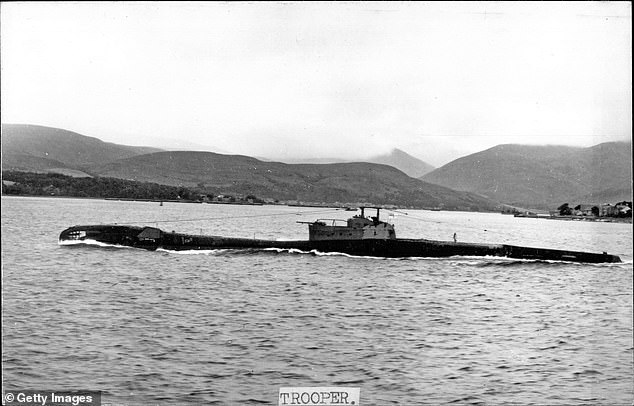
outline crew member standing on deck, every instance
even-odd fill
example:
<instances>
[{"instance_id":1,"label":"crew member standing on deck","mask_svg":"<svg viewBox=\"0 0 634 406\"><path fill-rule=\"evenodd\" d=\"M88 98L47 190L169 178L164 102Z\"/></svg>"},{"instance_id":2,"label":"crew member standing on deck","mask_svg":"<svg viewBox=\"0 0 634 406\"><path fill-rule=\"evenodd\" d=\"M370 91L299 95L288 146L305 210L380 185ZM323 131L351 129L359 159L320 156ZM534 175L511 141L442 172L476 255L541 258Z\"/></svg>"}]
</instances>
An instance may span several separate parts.
<instances>
[{"instance_id":1,"label":"crew member standing on deck","mask_svg":"<svg viewBox=\"0 0 634 406\"><path fill-rule=\"evenodd\" d=\"M457 235L455 232L453 235L453 239L454 243L457 242Z\"/></svg>"}]
</instances>

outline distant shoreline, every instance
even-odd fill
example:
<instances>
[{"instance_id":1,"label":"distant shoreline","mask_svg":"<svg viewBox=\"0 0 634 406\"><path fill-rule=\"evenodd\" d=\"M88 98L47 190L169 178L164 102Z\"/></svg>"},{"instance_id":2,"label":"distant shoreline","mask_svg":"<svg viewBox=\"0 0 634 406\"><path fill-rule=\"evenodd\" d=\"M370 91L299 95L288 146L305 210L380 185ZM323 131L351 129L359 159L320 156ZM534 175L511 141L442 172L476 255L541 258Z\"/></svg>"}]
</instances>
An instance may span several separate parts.
<instances>
[{"instance_id":1,"label":"distant shoreline","mask_svg":"<svg viewBox=\"0 0 634 406\"><path fill-rule=\"evenodd\" d=\"M350 207L346 206L326 205L319 205L309 204L303 205L299 204L275 203L259 203L237 202L198 201L194 200L156 199L115 198L110 197L106 198L102 197L90 197L84 196L80 197L76 196L48 195L32 195L6 194L2 194L2 197L40 198L69 199L92 200L117 201L142 202L161 203L182 203L201 204L224 205L249 206L277 206L300 207L333 208L345 209Z\"/></svg>"},{"instance_id":2,"label":"distant shoreline","mask_svg":"<svg viewBox=\"0 0 634 406\"><path fill-rule=\"evenodd\" d=\"M602 222L613 222L628 223L632 223L632 217L609 217L583 216L575 215L565 216L559 215L537 214L515 214L514 217L519 218L543 219L550 220L575 221ZM502 213L504 215L508 215L512 213Z\"/></svg>"},{"instance_id":3,"label":"distant shoreline","mask_svg":"<svg viewBox=\"0 0 634 406\"><path fill-rule=\"evenodd\" d=\"M239 206L284 206L291 207L324 208L349 209L353 206L322 205L308 204L304 205L295 203L265 203L231 202L212 202L188 200L177 200L143 199L123 198L83 197L50 195L24 195L2 194L2 197L50 198L61 199L101 200L110 201L150 202L153 203L181 203L204 204L234 205ZM541 216L514 216L518 218L524 218L567 221L598 222L601 223L617 223L632 224L632 218L601 217L571 216L549 216L543 215ZM443 211L448 212L460 210L442 210L426 208L408 208L414 210L435 211ZM496 212L480 211L480 213L494 213ZM406 210L407 208L400 208L399 210ZM502 213L504 216L509 214Z\"/></svg>"},{"instance_id":4,"label":"distant shoreline","mask_svg":"<svg viewBox=\"0 0 634 406\"><path fill-rule=\"evenodd\" d=\"M592 218L594 217L572 216L553 216L549 217L541 217L550 220L571 221L575 221L598 222L605 222L626 223L632 223L632 217L627 218L609 217L600 217Z\"/></svg>"}]
</instances>

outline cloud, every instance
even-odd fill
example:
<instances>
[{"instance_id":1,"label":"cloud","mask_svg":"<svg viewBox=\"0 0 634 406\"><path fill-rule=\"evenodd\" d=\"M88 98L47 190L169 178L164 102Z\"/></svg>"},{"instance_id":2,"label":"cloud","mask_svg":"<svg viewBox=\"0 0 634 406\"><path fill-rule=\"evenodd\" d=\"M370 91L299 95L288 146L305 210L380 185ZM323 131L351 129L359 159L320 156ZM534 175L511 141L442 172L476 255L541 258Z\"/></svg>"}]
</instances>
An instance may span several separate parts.
<instances>
[{"instance_id":1,"label":"cloud","mask_svg":"<svg viewBox=\"0 0 634 406\"><path fill-rule=\"evenodd\" d=\"M439 3L29 3L2 3L2 121L53 125L113 141L154 136L158 138L187 137L189 141L252 155L280 154L311 157L348 155L354 158L385 152L395 147L426 155L433 149L436 165L462 151L472 152L504 142L542 143L556 141L572 145L629 137L631 133L631 11L629 3Z\"/></svg>"}]
</instances>

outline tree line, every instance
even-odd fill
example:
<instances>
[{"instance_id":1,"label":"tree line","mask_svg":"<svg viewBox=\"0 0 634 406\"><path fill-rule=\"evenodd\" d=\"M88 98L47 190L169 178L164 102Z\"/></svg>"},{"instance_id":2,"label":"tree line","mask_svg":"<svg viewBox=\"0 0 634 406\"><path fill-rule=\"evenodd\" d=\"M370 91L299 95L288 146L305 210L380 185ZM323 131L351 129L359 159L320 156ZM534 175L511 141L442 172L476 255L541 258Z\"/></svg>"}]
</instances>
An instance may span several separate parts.
<instances>
[{"instance_id":1,"label":"tree line","mask_svg":"<svg viewBox=\"0 0 634 406\"><path fill-rule=\"evenodd\" d=\"M55 196L105 198L122 198L144 200L198 200L200 196L199 191L183 187L170 186L153 183L104 177L74 177L53 173L37 173L13 171L3 172L2 194L10 195Z\"/></svg>"},{"instance_id":2,"label":"tree line","mask_svg":"<svg viewBox=\"0 0 634 406\"><path fill-rule=\"evenodd\" d=\"M614 210L611 212L603 214L601 208L598 206L592 206L590 209L590 214L596 217L602 216L607 217L632 217L632 202L623 201L617 203L613 205L606 205L616 208L623 208L627 207L630 210ZM582 205L578 205L573 208L568 203L564 203L556 209L559 211L559 215L564 216L573 216L576 212L583 211Z\"/></svg>"}]
</instances>

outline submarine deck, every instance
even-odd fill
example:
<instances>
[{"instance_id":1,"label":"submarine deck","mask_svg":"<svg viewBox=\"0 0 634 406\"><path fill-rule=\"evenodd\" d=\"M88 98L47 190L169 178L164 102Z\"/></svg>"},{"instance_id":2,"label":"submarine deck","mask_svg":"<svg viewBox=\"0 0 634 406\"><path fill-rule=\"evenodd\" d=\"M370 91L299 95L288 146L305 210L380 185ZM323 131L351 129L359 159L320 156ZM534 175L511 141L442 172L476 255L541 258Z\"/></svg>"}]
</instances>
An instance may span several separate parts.
<instances>
[{"instance_id":1,"label":"submarine deck","mask_svg":"<svg viewBox=\"0 0 634 406\"><path fill-rule=\"evenodd\" d=\"M423 239L388 239L304 240L272 240L196 235L164 232L157 228L111 225L100 226L73 226L60 233L60 241L85 240L94 240L104 243L154 250L159 248L169 250L254 249L297 249L303 251L335 252L358 256L368 256L394 258L405 257L495 256L520 259L561 261L595 263L614 262L621 262L620 258L614 255L542 248L526 247L502 244L485 244L458 242L448 242Z\"/></svg>"}]
</instances>

